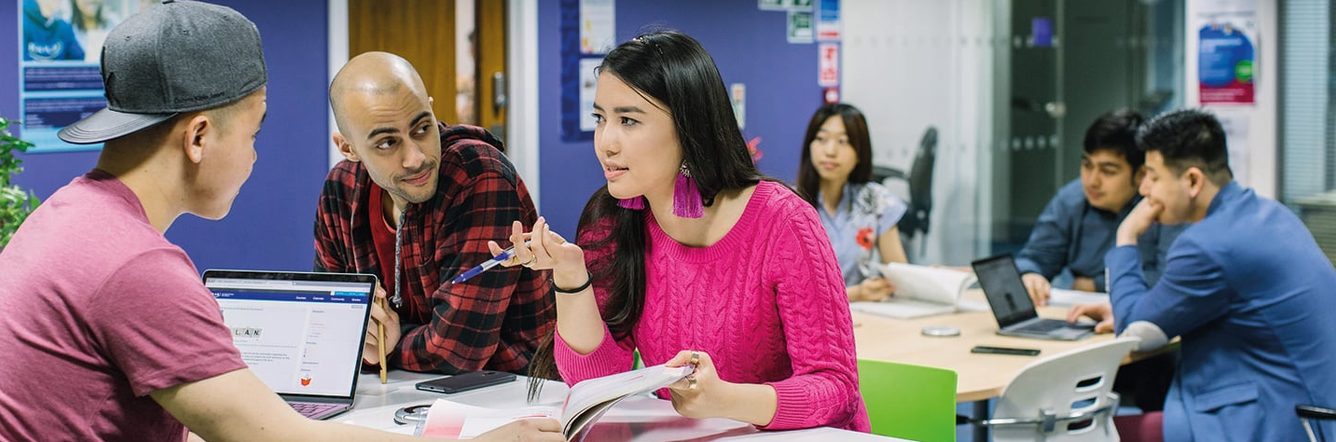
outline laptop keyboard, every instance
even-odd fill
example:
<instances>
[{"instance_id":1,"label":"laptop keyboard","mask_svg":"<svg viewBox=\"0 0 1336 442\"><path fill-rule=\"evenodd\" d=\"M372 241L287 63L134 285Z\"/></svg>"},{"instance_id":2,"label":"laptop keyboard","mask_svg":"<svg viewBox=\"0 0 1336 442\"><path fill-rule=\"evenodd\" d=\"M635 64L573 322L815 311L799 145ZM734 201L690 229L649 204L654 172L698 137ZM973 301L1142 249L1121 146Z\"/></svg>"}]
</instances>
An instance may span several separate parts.
<instances>
[{"instance_id":1,"label":"laptop keyboard","mask_svg":"<svg viewBox=\"0 0 1336 442\"><path fill-rule=\"evenodd\" d=\"M346 406L342 404L316 403L288 402L289 405L300 414L306 417L314 419L327 413L332 410L344 408Z\"/></svg>"},{"instance_id":2,"label":"laptop keyboard","mask_svg":"<svg viewBox=\"0 0 1336 442\"><path fill-rule=\"evenodd\" d=\"M1045 321L1040 321L1018 328L1017 331L1021 331L1041 333L1046 333L1050 331L1066 327L1066 322L1055 320L1043 320Z\"/></svg>"}]
</instances>

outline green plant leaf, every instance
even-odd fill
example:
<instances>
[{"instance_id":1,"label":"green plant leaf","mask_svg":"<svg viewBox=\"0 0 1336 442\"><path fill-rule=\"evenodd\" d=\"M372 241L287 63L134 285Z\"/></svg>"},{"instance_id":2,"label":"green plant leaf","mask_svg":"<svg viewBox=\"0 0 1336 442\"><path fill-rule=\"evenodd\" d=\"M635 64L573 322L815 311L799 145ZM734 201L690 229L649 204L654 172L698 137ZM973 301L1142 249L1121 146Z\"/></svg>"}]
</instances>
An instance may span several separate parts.
<instances>
[{"instance_id":1,"label":"green plant leaf","mask_svg":"<svg viewBox=\"0 0 1336 442\"><path fill-rule=\"evenodd\" d=\"M19 122L0 117L0 249L7 244L27 216L35 210L40 202L36 195L11 184L13 176L23 171L21 160L13 152L25 152L34 145L15 136L8 130L11 124L17 125Z\"/></svg>"}]
</instances>

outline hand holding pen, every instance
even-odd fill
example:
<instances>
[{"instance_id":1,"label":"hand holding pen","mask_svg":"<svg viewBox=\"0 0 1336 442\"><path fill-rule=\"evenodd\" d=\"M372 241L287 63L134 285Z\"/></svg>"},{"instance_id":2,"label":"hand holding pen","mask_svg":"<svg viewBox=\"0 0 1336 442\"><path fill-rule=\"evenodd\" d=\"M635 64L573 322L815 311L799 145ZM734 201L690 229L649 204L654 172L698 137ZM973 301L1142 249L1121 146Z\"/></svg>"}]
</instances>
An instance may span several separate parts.
<instances>
[{"instance_id":1,"label":"hand holding pen","mask_svg":"<svg viewBox=\"0 0 1336 442\"><path fill-rule=\"evenodd\" d=\"M500 245L494 241L488 241L488 248L501 266L507 267L522 266L535 270L553 270L553 281L559 287L578 287L588 281L589 276L584 263L584 252L579 246L566 240L560 235L551 231L544 218L539 217L531 232L524 232L522 224L518 221L512 223L511 243L520 245L509 249L502 249Z\"/></svg>"},{"instance_id":2,"label":"hand holding pen","mask_svg":"<svg viewBox=\"0 0 1336 442\"><path fill-rule=\"evenodd\" d=\"M493 249L494 257L460 274L451 280L450 284L455 284L464 282L488 270L509 260L514 256L515 248L511 247L504 250L497 254ZM523 243L527 247L531 244L527 240ZM496 243L493 241L489 241L489 247Z\"/></svg>"},{"instance_id":3,"label":"hand holding pen","mask_svg":"<svg viewBox=\"0 0 1336 442\"><path fill-rule=\"evenodd\" d=\"M387 356L398 342L401 336L400 327L400 320L396 311L389 307L385 290L377 284L371 308L370 317L371 325L367 329L364 343L363 358L367 364L379 364L382 383L386 383L387 369Z\"/></svg>"}]
</instances>

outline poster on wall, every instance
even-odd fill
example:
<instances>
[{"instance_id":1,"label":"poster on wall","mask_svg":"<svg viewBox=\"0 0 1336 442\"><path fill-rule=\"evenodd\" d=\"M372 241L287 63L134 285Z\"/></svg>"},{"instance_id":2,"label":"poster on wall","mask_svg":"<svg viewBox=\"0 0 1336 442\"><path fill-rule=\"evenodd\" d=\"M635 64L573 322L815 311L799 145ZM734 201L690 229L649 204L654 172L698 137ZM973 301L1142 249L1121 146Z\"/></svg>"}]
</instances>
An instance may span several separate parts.
<instances>
[{"instance_id":1,"label":"poster on wall","mask_svg":"<svg viewBox=\"0 0 1336 442\"><path fill-rule=\"evenodd\" d=\"M19 108L22 115L22 137L36 145L28 153L63 152L101 149L101 145L72 145L59 140L56 134L62 128L92 114L106 106L99 64L102 46L108 32L128 16L138 11L144 2L137 0L19 0L18 30L19 36Z\"/></svg>"},{"instance_id":2,"label":"poster on wall","mask_svg":"<svg viewBox=\"0 0 1336 442\"><path fill-rule=\"evenodd\" d=\"M738 125L739 129L746 129L746 87L744 83L732 83L729 88L730 92L730 99Z\"/></svg>"},{"instance_id":3,"label":"poster on wall","mask_svg":"<svg viewBox=\"0 0 1336 442\"><path fill-rule=\"evenodd\" d=\"M814 40L814 31L813 14L811 10L805 11L789 11L787 14L787 42L791 44L811 44Z\"/></svg>"},{"instance_id":4,"label":"poster on wall","mask_svg":"<svg viewBox=\"0 0 1336 442\"><path fill-rule=\"evenodd\" d=\"M579 10L580 14L580 48L581 54L602 54L611 50L615 44L615 0L580 0Z\"/></svg>"},{"instance_id":5,"label":"poster on wall","mask_svg":"<svg viewBox=\"0 0 1336 442\"><path fill-rule=\"evenodd\" d=\"M758 10L780 11L803 10L811 11L813 0L758 0Z\"/></svg>"},{"instance_id":6,"label":"poster on wall","mask_svg":"<svg viewBox=\"0 0 1336 442\"><path fill-rule=\"evenodd\" d=\"M597 77L595 70L602 63L602 58L582 58L579 63L579 88L580 108L586 114L591 113L594 108L594 103L597 87ZM583 118L579 118L579 127L581 131L592 131L596 129L596 122L594 118L587 117Z\"/></svg>"},{"instance_id":7,"label":"poster on wall","mask_svg":"<svg viewBox=\"0 0 1336 442\"><path fill-rule=\"evenodd\" d=\"M818 48L819 59L818 85L824 87L838 86L840 75L839 54L839 45L832 43L821 43Z\"/></svg>"},{"instance_id":8,"label":"poster on wall","mask_svg":"<svg viewBox=\"0 0 1336 442\"><path fill-rule=\"evenodd\" d=\"M561 74L560 80L561 88L560 102L561 108L561 138L563 142L582 142L592 140L595 121L591 115L597 78L594 70L601 62L606 53L615 46L615 0L561 0L560 46Z\"/></svg>"},{"instance_id":9,"label":"poster on wall","mask_svg":"<svg viewBox=\"0 0 1336 442\"><path fill-rule=\"evenodd\" d=\"M1217 104L1255 104L1259 41L1257 6L1256 0L1216 0L1212 1L1198 1L1196 11L1192 19L1192 29L1198 41L1198 71L1197 80L1200 102L1203 106Z\"/></svg>"},{"instance_id":10,"label":"poster on wall","mask_svg":"<svg viewBox=\"0 0 1336 442\"><path fill-rule=\"evenodd\" d=\"M820 0L820 5L817 11L815 29L817 41L827 42L832 41L838 41L841 39L842 29L840 14L840 0Z\"/></svg>"}]
</instances>

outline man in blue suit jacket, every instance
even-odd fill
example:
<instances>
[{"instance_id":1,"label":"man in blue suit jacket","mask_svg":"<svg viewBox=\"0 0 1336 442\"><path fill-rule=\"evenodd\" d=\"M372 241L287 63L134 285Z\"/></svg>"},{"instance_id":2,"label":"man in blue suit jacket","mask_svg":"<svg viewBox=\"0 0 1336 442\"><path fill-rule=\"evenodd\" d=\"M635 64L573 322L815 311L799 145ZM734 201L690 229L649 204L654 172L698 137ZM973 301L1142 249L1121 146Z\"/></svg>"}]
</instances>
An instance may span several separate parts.
<instances>
[{"instance_id":1,"label":"man in blue suit jacket","mask_svg":"<svg viewBox=\"0 0 1336 442\"><path fill-rule=\"evenodd\" d=\"M1293 408L1300 403L1336 406L1336 270L1319 249L1311 234L1289 209L1232 181L1223 131L1214 116L1194 109L1166 114L1147 123L1138 134L1138 145L1147 150L1146 175L1140 190L1145 197L1119 227L1115 248L1107 254L1114 322L1118 332L1141 336L1154 346L1181 336L1181 360L1164 408L1164 440L1244 440L1293 441L1307 438ZM1167 224L1196 223L1185 229L1169 250L1163 274L1156 285L1148 287L1143 278L1136 243L1139 234L1156 222ZM1336 437L1336 426L1328 422L1314 429L1329 438Z\"/></svg>"}]
</instances>

